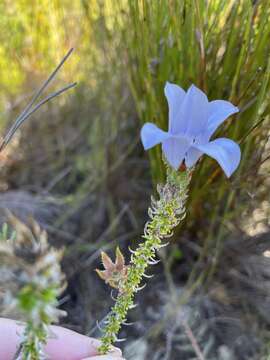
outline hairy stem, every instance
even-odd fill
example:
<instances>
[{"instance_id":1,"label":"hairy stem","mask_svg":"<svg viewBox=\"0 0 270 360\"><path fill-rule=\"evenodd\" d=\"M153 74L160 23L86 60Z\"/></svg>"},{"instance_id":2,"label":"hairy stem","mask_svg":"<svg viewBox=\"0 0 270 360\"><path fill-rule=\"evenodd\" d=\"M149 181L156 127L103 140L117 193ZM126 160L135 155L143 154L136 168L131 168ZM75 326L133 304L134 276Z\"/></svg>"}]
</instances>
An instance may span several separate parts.
<instances>
[{"instance_id":1,"label":"hairy stem","mask_svg":"<svg viewBox=\"0 0 270 360\"><path fill-rule=\"evenodd\" d=\"M145 226L143 238L144 240L132 254L130 263L127 275L119 285L119 293L116 302L108 316L102 339L102 344L99 349L101 354L106 354L110 349L112 344L117 340L117 336L120 330L122 325L126 320L127 313L133 306L134 295L139 291L142 278L146 276L145 272L148 266L155 263L156 251L164 245L163 240L173 235L173 230L185 216L185 205L191 174L187 171L182 172L173 170L167 167L167 180L164 186L158 186L157 190L159 195L159 200L151 199L151 206L148 211L150 219Z\"/></svg>"}]
</instances>

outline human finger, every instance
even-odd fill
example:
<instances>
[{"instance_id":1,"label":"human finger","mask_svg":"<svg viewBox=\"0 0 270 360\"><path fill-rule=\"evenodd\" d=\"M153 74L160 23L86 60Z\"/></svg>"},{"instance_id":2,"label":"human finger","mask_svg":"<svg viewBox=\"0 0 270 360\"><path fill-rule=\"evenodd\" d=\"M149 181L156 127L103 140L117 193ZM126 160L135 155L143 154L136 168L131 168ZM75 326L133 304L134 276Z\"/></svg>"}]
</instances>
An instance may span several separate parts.
<instances>
[{"instance_id":1,"label":"human finger","mask_svg":"<svg viewBox=\"0 0 270 360\"><path fill-rule=\"evenodd\" d=\"M45 350L49 357L54 360L81 360L81 359L99 355L98 349L101 344L100 340L99 340L82 335L68 329L56 326L51 326L53 337L49 338ZM111 356L117 356L121 358L121 349L114 348L110 355Z\"/></svg>"},{"instance_id":2,"label":"human finger","mask_svg":"<svg viewBox=\"0 0 270 360\"><path fill-rule=\"evenodd\" d=\"M124 360L124 358L123 357L108 355L98 355L100 356L89 357L81 360Z\"/></svg>"}]
</instances>

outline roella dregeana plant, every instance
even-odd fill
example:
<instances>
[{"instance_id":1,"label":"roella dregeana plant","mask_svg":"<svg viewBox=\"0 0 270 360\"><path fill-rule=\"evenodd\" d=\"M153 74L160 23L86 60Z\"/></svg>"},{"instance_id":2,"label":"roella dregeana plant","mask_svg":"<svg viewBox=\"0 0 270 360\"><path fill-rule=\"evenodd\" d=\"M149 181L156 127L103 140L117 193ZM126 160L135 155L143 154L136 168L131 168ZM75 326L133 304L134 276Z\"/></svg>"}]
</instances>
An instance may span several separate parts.
<instances>
[{"instance_id":1,"label":"roella dregeana plant","mask_svg":"<svg viewBox=\"0 0 270 360\"><path fill-rule=\"evenodd\" d=\"M150 219L145 226L143 240L136 250L132 252L130 263L126 266L119 249L117 250L122 266L118 268L104 252L102 256L105 269L103 272L98 271L99 275L109 284L112 273L117 280L118 295L114 306L105 321L106 325L103 330L102 343L100 353L108 353L113 342L117 341L117 335L121 327L126 321L127 313L133 306L134 295L140 290L143 277L147 277L146 272L147 267L156 263L156 251L167 244L162 241L173 235L173 230L185 216L185 205L193 167L203 153L207 154L216 159L228 177L235 171L239 164L241 155L239 146L230 139L222 138L210 141L212 135L220 124L228 117L239 110L229 102L221 100L209 101L203 92L193 85L186 92L178 86L174 84L167 83L165 87L165 94L168 100L169 112L169 131L165 132L152 123L146 123L141 130L141 136L143 145L146 150L161 143L167 171L166 183L157 187L159 199L152 199L148 212Z\"/></svg>"}]
</instances>

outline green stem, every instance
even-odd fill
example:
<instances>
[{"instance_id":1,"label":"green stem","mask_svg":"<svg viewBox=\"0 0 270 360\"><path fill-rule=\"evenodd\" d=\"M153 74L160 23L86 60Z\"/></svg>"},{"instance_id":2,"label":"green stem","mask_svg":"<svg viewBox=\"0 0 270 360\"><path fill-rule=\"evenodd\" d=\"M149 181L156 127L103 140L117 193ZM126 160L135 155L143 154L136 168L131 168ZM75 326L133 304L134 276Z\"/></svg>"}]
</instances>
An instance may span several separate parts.
<instances>
[{"instance_id":1,"label":"green stem","mask_svg":"<svg viewBox=\"0 0 270 360\"><path fill-rule=\"evenodd\" d=\"M106 354L110 349L112 344L117 340L117 336L121 328L122 324L126 321L126 317L129 309L133 308L133 302L135 294L140 290L140 286L142 279L145 275L146 268L155 262L156 251L164 245L163 240L173 235L173 230L185 216L185 203L187 196L188 187L190 180L190 172L186 171L182 172L167 168L167 183L163 186L158 186L157 190L159 195L159 200L152 199L151 206L148 211L150 220L146 223L143 238L144 240L132 254L127 276L121 283L119 287L119 293L115 303L107 319L107 323L101 341L102 343L99 349L101 354Z\"/></svg>"},{"instance_id":2,"label":"green stem","mask_svg":"<svg viewBox=\"0 0 270 360\"><path fill-rule=\"evenodd\" d=\"M43 348L46 343L47 338L48 334L44 324L41 323L34 326L31 322L27 322L24 334L24 338L26 339L22 342L19 355L15 360L41 360L47 358L44 352Z\"/></svg>"}]
</instances>

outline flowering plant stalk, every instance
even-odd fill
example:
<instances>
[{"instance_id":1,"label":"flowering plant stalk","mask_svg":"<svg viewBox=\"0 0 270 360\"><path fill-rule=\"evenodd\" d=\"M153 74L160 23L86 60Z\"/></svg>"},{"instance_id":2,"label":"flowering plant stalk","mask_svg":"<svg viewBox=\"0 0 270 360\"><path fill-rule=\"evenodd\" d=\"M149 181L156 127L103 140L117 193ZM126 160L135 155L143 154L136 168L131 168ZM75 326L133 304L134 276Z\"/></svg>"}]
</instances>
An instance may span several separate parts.
<instances>
[{"instance_id":1,"label":"flowering plant stalk","mask_svg":"<svg viewBox=\"0 0 270 360\"><path fill-rule=\"evenodd\" d=\"M127 267L118 248L115 263L103 252L102 259L105 270L97 270L100 277L112 286L117 288L119 292L115 304L107 318L103 336L101 340L100 353L108 353L113 342L117 340L117 335L121 327L125 323L128 310L133 307L134 295L140 290L142 278L147 276L145 272L148 266L156 263L155 256L158 249L165 245L162 240L173 235L173 231L185 215L185 206L192 169L203 154L207 154L219 163L227 177L230 177L239 165L241 154L238 144L228 138L219 138L211 141L212 136L220 124L231 115L236 113L240 110L229 102L221 100L209 101L206 95L193 84L186 92L176 84L167 83L164 90L168 102L169 112L169 124L167 133L152 123L145 123L141 131L141 137L144 148L147 150L161 143L167 169L167 177L165 185L157 188L159 200L152 199L149 211L150 220L146 223L143 236L144 240L132 254L130 263Z\"/></svg>"},{"instance_id":2,"label":"flowering plant stalk","mask_svg":"<svg viewBox=\"0 0 270 360\"><path fill-rule=\"evenodd\" d=\"M119 280L118 286L119 294L115 304L107 319L107 322L102 339L102 344L100 348L100 353L106 353L110 350L110 346L117 340L117 335L123 323L125 323L128 310L133 307L134 295L141 289L140 285L143 278L148 276L145 273L148 266L156 263L156 251L165 245L163 240L173 235L173 230L185 216L185 203L187 196L189 181L190 183L191 171L186 171L180 172L167 167L167 183L163 186L157 186L159 197L158 201L152 198L151 205L148 211L150 220L146 223L143 236L144 240L132 254L130 263L125 277Z\"/></svg>"},{"instance_id":3,"label":"flowering plant stalk","mask_svg":"<svg viewBox=\"0 0 270 360\"><path fill-rule=\"evenodd\" d=\"M39 225L31 219L28 227L9 212L8 219L15 231L10 239L7 235L6 225L3 229L0 244L0 258L1 262L0 271L0 304L4 315L11 313L17 317L25 321L25 326L23 332L20 346L17 350L14 360L43 360L47 359L44 348L50 334L49 325L58 321L59 317L66 313L57 308L58 304L57 298L63 291L65 284L64 277L60 267L60 262L63 252L52 248L48 243L46 231L40 229Z\"/></svg>"}]
</instances>

